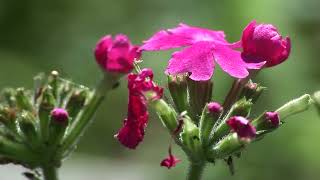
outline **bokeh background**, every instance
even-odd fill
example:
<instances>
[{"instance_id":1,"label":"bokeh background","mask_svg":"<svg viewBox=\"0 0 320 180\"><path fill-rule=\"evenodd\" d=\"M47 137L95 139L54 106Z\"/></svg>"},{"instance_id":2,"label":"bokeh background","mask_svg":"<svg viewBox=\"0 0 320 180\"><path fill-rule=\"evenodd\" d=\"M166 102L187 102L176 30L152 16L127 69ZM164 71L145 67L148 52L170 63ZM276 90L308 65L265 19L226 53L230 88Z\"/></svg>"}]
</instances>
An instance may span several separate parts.
<instances>
[{"instance_id":1,"label":"bokeh background","mask_svg":"<svg viewBox=\"0 0 320 180\"><path fill-rule=\"evenodd\" d=\"M0 87L32 87L32 77L39 72L49 72L54 69L59 71L62 75L92 88L102 75L93 58L92 50L100 37L106 34L126 33L135 44L139 44L160 29L174 27L180 22L208 28L225 30L229 41L239 40L243 28L254 18L258 21L275 24L283 35L290 35L292 42L292 53L288 61L274 68L264 70L255 80L268 87L268 91L263 95L254 111L258 115L264 109L272 110L294 97L320 89L320 12L320 0L261 0L257 1L245 0L228 0L224 1L204 0L81 0L74 1L57 0L0 0ZM143 180L184 179L188 160L178 148L174 148L175 153L184 161L175 168L168 170L159 166L160 162L166 155L170 138L158 119L153 116L150 121L144 142L134 151L125 149L113 137L121 125L126 113L127 96L125 80L123 80L119 89L109 94L105 103L99 109L95 120L83 137L75 154L67 160L61 170L62 179L71 180L75 179L80 180L94 179L119 180L130 179ZM279 130L257 143L250 145L243 154L242 158L235 161L236 175L232 177L223 162L217 162L215 166L208 166L203 179L233 179L246 180L251 179L268 180L272 179L309 180L320 180L320 118L313 107L308 111L292 118ZM154 68L157 82L165 85L165 77L163 73L171 52L158 52L154 53L145 53L143 66ZM221 102L233 80L218 70L214 77L215 84L214 99ZM0 171L0 180L21 179L22 168L11 166L1 166Z\"/></svg>"}]
</instances>

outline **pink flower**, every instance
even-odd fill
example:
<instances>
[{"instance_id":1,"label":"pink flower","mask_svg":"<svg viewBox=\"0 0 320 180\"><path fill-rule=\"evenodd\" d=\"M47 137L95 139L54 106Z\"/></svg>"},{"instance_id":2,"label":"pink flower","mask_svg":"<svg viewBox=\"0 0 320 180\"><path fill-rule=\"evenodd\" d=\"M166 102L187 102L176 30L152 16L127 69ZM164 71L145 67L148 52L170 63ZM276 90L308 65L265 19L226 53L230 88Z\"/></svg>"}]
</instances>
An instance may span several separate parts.
<instances>
[{"instance_id":1,"label":"pink flower","mask_svg":"<svg viewBox=\"0 0 320 180\"><path fill-rule=\"evenodd\" d=\"M95 57L97 62L101 67L104 70L108 72L123 73L129 73L133 68L133 63L135 59L139 59L142 53L138 50L139 46L133 46L127 36L120 34L116 36L114 40L112 39L111 35L107 35L100 39L96 46L94 53L95 53Z\"/></svg>"},{"instance_id":2,"label":"pink flower","mask_svg":"<svg viewBox=\"0 0 320 180\"><path fill-rule=\"evenodd\" d=\"M168 168L169 170L171 167L175 167L177 163L181 162L182 161L177 158L172 154L171 145L169 147L169 154L165 159L161 161L160 166L163 166Z\"/></svg>"},{"instance_id":3,"label":"pink flower","mask_svg":"<svg viewBox=\"0 0 320 180\"><path fill-rule=\"evenodd\" d=\"M145 41L140 50L153 51L164 50L181 47L187 47L178 52L173 53L166 71L167 74L172 74L174 75L182 73L191 73L190 78L196 81L209 80L214 72L215 65L213 59L219 64L222 69L230 75L237 78L244 78L249 74L247 69L260 69L264 64L264 62L254 63L248 63L242 60L240 51L233 50L241 44L237 43L231 44L227 42L223 31L217 31L189 26L181 23L178 27L171 29L160 31L152 36L149 40Z\"/></svg>"},{"instance_id":4,"label":"pink flower","mask_svg":"<svg viewBox=\"0 0 320 180\"><path fill-rule=\"evenodd\" d=\"M268 122L269 121L274 127L278 127L280 124L280 118L278 113L276 112L267 112L266 111L265 116Z\"/></svg>"},{"instance_id":5,"label":"pink flower","mask_svg":"<svg viewBox=\"0 0 320 180\"><path fill-rule=\"evenodd\" d=\"M133 149L143 140L144 136L145 129L147 125L149 114L147 110L147 100L144 93L151 93L152 95L151 99L158 99L162 97L163 93L163 89L157 86L153 81L153 74L152 70L148 69L144 69L138 74L134 74L132 73L128 75L128 80L129 98L127 118L124 121L123 127L119 131L115 136L123 145L131 149Z\"/></svg>"},{"instance_id":6,"label":"pink flower","mask_svg":"<svg viewBox=\"0 0 320 180\"><path fill-rule=\"evenodd\" d=\"M286 37L284 40L278 32L277 28L270 24L256 24L256 21L252 21L244 30L242 36L242 41L241 39L243 49L242 56L246 62L255 63L266 62L265 67L269 67L277 65L281 63L287 59L290 53L291 47L290 38Z\"/></svg>"},{"instance_id":7,"label":"pink flower","mask_svg":"<svg viewBox=\"0 0 320 180\"><path fill-rule=\"evenodd\" d=\"M236 132L239 137L245 139L253 139L256 135L256 130L254 126L250 124L249 120L241 116L234 116L227 120L227 124L231 127L232 131Z\"/></svg>"}]
</instances>

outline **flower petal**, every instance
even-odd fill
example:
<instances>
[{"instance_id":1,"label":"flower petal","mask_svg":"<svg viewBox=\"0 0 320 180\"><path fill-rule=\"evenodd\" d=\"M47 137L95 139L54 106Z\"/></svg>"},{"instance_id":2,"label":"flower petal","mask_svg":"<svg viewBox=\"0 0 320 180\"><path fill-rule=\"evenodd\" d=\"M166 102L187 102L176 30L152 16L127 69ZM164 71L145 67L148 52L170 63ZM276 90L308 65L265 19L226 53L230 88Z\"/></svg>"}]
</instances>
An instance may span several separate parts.
<instances>
[{"instance_id":1,"label":"flower petal","mask_svg":"<svg viewBox=\"0 0 320 180\"><path fill-rule=\"evenodd\" d=\"M161 50L165 50L173 48L183 47L184 46L191 45L191 39L188 37L183 36L174 34L168 31L162 30L155 34L149 39L143 42L145 43L140 47L141 50L154 51Z\"/></svg>"},{"instance_id":2,"label":"flower petal","mask_svg":"<svg viewBox=\"0 0 320 180\"><path fill-rule=\"evenodd\" d=\"M223 71L227 72L227 73L233 77L238 78L245 78L249 73L246 68L247 68L247 64L243 61L241 57L241 53L237 51L232 49L229 47L224 45L216 44L214 50L214 56L217 63L219 64Z\"/></svg>"},{"instance_id":3,"label":"flower petal","mask_svg":"<svg viewBox=\"0 0 320 180\"><path fill-rule=\"evenodd\" d=\"M166 70L166 73L170 74L174 74L174 75L182 73L187 73L187 72L191 73L190 77L192 80L199 81L203 81L208 80L210 79L212 75L214 70L213 53L212 54L214 45L210 42L198 42L193 45L182 50L174 53L171 58L169 62L169 64Z\"/></svg>"},{"instance_id":4,"label":"flower petal","mask_svg":"<svg viewBox=\"0 0 320 180\"><path fill-rule=\"evenodd\" d=\"M227 43L227 41L225 39L225 35L223 31L217 31L203 28L191 26L182 23L181 22L177 28L167 30L173 34L185 37L187 37L192 40L193 43L204 41L215 42L223 43Z\"/></svg>"}]
</instances>

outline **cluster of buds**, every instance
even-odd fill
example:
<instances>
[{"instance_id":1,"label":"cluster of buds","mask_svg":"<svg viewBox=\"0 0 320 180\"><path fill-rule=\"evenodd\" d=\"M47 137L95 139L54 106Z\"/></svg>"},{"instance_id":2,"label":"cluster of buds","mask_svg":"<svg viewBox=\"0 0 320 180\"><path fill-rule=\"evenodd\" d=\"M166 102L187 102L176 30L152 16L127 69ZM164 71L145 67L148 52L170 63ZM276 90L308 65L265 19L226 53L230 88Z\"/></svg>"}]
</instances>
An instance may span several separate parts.
<instances>
[{"instance_id":1,"label":"cluster of buds","mask_svg":"<svg viewBox=\"0 0 320 180\"><path fill-rule=\"evenodd\" d=\"M57 71L52 71L48 78L44 74L40 74L34 78L34 90L27 90L23 88L19 88L15 89L11 88L4 89L1 94L0 111L0 159L2 163L12 163L19 164L31 169L42 168L45 166L59 167L63 158L70 152L71 147L64 144L66 137L73 133L74 128L78 122L78 117L82 115L82 111L91 95L92 91L83 86L61 78ZM27 178L32 174L26 173Z\"/></svg>"}]
</instances>

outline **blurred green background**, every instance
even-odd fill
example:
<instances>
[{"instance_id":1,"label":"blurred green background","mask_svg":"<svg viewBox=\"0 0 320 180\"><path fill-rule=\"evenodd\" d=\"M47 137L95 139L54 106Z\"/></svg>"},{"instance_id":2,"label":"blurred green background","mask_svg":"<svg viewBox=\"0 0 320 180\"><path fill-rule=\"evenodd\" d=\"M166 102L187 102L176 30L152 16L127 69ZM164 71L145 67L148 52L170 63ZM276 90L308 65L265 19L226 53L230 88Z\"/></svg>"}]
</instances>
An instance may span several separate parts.
<instances>
[{"instance_id":1,"label":"blurred green background","mask_svg":"<svg viewBox=\"0 0 320 180\"><path fill-rule=\"evenodd\" d=\"M102 74L95 63L92 51L97 40L105 34L126 33L137 45L160 29L174 27L180 22L201 27L224 30L231 42L239 39L243 28L254 18L258 21L275 24L283 35L290 35L292 42L292 52L288 61L274 68L264 70L255 80L268 87L253 113L257 115L264 109L273 110L292 98L320 89L320 45L320 0L261 0L257 1L245 0L229 0L224 1L204 0L81 0L74 1L60 0L0 0L0 87L32 87L32 76L40 72L49 72L54 69L59 71L64 76L91 87L101 78ZM61 174L62 179L138 179L184 179L188 160L178 148L174 148L174 152L184 161L175 168L168 170L159 166L160 161L166 156L170 138L157 118L153 116L147 129L144 142L134 151L125 149L112 137L122 125L122 121L126 114L127 97L126 82L122 81L120 89L108 94L107 100L98 111L95 121L90 127L83 137L75 154L67 160ZM313 107L308 111L292 118L280 129L263 140L249 146L241 158L235 161L236 175L231 177L224 162L219 162L214 166L207 167L204 179L237 179L246 180L251 179L268 180L272 179L311 180L320 180L320 119ZM171 52L158 52L154 53L145 53L143 66L154 68L157 82L165 86L165 77L163 73ZM215 85L214 96L215 100L222 101L232 80L218 69L214 77ZM0 179L22 179L12 167L0 167Z\"/></svg>"}]
</instances>

